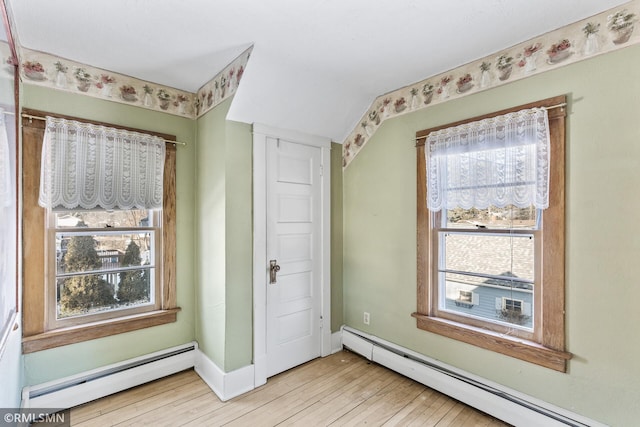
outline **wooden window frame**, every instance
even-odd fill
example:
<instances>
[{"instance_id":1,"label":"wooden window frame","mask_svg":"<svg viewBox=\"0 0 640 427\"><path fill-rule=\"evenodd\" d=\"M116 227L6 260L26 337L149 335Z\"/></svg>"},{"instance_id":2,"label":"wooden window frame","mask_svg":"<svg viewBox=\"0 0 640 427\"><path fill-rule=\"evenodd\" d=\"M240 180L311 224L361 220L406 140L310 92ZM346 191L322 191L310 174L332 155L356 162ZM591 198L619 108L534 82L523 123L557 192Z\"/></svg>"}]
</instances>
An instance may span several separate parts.
<instances>
[{"instance_id":1,"label":"wooden window frame","mask_svg":"<svg viewBox=\"0 0 640 427\"><path fill-rule=\"evenodd\" d=\"M461 317L445 318L438 314L437 305L438 281L434 272L438 268L434 253L437 249L437 233L434 226L435 216L427 209L426 202L427 185L426 180L425 142L428 134L434 131L533 107L551 107L566 103L566 96L562 95L469 119L416 132L417 146L417 311L411 315L417 320L417 328L562 372L566 372L567 362L573 355L565 351L564 307L565 303L565 175L565 125L566 107L548 109L551 153L549 207L543 211L543 228L540 232L542 265L540 282L536 281L537 293L535 303L538 307L532 338L527 339L484 328L476 323L463 321Z\"/></svg>"},{"instance_id":2,"label":"wooden window frame","mask_svg":"<svg viewBox=\"0 0 640 427\"><path fill-rule=\"evenodd\" d=\"M164 171L164 187L162 221L162 243L161 247L162 273L159 297L160 308L156 310L113 318L53 329L48 328L47 319L46 258L45 237L47 221L47 210L38 205L38 198L40 175L40 163L45 122L41 120L23 119L22 128L23 142L22 157L23 219L23 334L22 344L23 353L29 353L99 338L173 322L177 321L177 313L181 309L177 307L176 292L176 149L174 144L167 144ZM28 109L23 109L22 114L40 117L51 116L155 135L169 141L176 141L175 136L92 121L51 113Z\"/></svg>"}]
</instances>

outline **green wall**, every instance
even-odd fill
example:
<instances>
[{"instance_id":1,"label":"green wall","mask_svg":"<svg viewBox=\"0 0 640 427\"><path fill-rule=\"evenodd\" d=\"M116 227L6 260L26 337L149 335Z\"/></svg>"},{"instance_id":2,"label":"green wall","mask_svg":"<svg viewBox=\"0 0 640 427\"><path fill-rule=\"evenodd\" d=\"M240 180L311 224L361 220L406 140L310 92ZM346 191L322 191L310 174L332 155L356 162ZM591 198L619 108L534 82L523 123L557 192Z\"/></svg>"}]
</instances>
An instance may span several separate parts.
<instances>
[{"instance_id":1,"label":"green wall","mask_svg":"<svg viewBox=\"0 0 640 427\"><path fill-rule=\"evenodd\" d=\"M225 120L231 102L229 98L197 120L197 135L198 143L196 171L196 187L197 267L198 276L196 322L196 336L201 350L220 368L228 372L251 364L253 354L252 313L252 243L252 134L250 125Z\"/></svg>"},{"instance_id":2,"label":"green wall","mask_svg":"<svg viewBox=\"0 0 640 427\"><path fill-rule=\"evenodd\" d=\"M178 146L177 153L177 303L183 310L177 314L177 322L99 339L24 355L25 379L27 385L37 384L99 367L193 341L195 337L194 316L195 251L194 243L195 161L195 128L192 120L122 104L30 85L21 85L23 107L36 109L163 133L176 135L178 141L187 142L187 147Z\"/></svg>"},{"instance_id":3,"label":"green wall","mask_svg":"<svg viewBox=\"0 0 640 427\"><path fill-rule=\"evenodd\" d=\"M342 146L341 144L331 143L331 150L331 232L331 332L337 332L344 323L343 300L343 270L342 266L343 260L343 215Z\"/></svg>"},{"instance_id":4,"label":"green wall","mask_svg":"<svg viewBox=\"0 0 640 427\"><path fill-rule=\"evenodd\" d=\"M640 366L637 362L640 344L633 330L640 321L640 287L637 282L640 275L640 234L636 231L640 200L633 191L640 186L640 80L634 76L640 61L640 46L635 46L402 116L385 122L344 173L344 299L346 324L556 405L611 425L636 425L640 412ZM570 99L567 127L566 191L567 225L566 314L567 348L573 355L566 374L557 372L417 329L415 320L409 316L416 308L416 182L414 137L415 131L566 93ZM363 311L371 312L371 325L362 324Z\"/></svg>"}]
</instances>

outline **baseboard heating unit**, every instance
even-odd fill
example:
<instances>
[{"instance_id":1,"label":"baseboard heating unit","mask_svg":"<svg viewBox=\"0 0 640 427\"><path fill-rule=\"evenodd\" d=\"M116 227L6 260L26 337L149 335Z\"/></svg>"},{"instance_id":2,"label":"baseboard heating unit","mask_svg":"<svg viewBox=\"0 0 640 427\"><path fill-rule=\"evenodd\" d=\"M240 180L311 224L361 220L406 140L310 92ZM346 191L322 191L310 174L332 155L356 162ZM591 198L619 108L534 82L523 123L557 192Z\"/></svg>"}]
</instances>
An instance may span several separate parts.
<instances>
[{"instance_id":1,"label":"baseboard heating unit","mask_svg":"<svg viewBox=\"0 0 640 427\"><path fill-rule=\"evenodd\" d=\"M605 425L524 394L458 369L381 339L349 327L342 327L342 340L343 346L364 357L451 397L508 423L517 426L547 426L600 427Z\"/></svg>"},{"instance_id":2,"label":"baseboard heating unit","mask_svg":"<svg viewBox=\"0 0 640 427\"><path fill-rule=\"evenodd\" d=\"M193 342L188 344L175 347L72 376L33 386L28 386L23 389L22 396L22 406L26 408L70 408L133 387L194 367L197 343Z\"/></svg>"}]
</instances>

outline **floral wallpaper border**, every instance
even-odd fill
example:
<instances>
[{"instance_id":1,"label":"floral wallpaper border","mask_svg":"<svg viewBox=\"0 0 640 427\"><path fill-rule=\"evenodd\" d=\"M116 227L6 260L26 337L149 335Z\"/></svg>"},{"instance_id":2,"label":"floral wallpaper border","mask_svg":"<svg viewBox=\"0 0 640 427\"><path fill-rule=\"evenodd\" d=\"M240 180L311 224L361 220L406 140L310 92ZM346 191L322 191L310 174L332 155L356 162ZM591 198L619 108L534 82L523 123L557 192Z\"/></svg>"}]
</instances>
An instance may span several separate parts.
<instances>
[{"instance_id":1,"label":"floral wallpaper border","mask_svg":"<svg viewBox=\"0 0 640 427\"><path fill-rule=\"evenodd\" d=\"M0 40L0 58L6 58L1 67L0 68L0 78L13 78L14 72L14 67L11 60L11 51L8 42Z\"/></svg>"},{"instance_id":2,"label":"floral wallpaper border","mask_svg":"<svg viewBox=\"0 0 640 427\"><path fill-rule=\"evenodd\" d=\"M194 94L184 91L148 82L121 74L115 73L48 54L23 48L21 53L20 75L24 83L49 87L60 90L71 92L159 111L190 118L194 118Z\"/></svg>"},{"instance_id":3,"label":"floral wallpaper border","mask_svg":"<svg viewBox=\"0 0 640 427\"><path fill-rule=\"evenodd\" d=\"M246 50L199 90L196 94L134 78L40 52L21 48L20 74L22 81L27 84L32 84L85 95L195 119L208 111L235 93L248 62L252 47ZM1 72L13 73L13 68L7 59ZM0 49L3 58L8 58L9 54Z\"/></svg>"},{"instance_id":4,"label":"floral wallpaper border","mask_svg":"<svg viewBox=\"0 0 640 427\"><path fill-rule=\"evenodd\" d=\"M618 7L519 44L493 55L481 59L380 96L375 100L360 121L360 125L347 137L343 144L343 169L346 169L372 136L384 120L505 84L553 69L632 45L640 43L640 29L634 33L640 11L640 0L634 0L622 8Z\"/></svg>"},{"instance_id":5,"label":"floral wallpaper border","mask_svg":"<svg viewBox=\"0 0 640 427\"><path fill-rule=\"evenodd\" d=\"M247 49L228 65L211 80L197 91L195 99L195 116L199 117L215 107L229 97L235 94L246 69L253 47L252 46Z\"/></svg>"}]
</instances>

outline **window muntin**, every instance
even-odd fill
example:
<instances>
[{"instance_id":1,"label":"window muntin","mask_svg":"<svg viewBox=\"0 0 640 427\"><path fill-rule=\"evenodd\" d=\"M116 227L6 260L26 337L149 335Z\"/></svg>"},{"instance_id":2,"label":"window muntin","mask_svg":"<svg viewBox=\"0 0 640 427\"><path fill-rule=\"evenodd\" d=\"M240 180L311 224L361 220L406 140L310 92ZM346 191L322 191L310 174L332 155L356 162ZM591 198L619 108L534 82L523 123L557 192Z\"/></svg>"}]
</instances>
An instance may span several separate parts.
<instances>
[{"instance_id":1,"label":"window muntin","mask_svg":"<svg viewBox=\"0 0 640 427\"><path fill-rule=\"evenodd\" d=\"M89 211L82 210L57 212L49 211L50 222L52 226L48 236L47 249L48 267L51 271L47 273L50 305L56 310L50 310L49 327L57 327L154 310L160 307L159 296L159 279L162 273L158 259L161 231L160 212L151 210L122 210L106 211L97 209Z\"/></svg>"}]
</instances>

